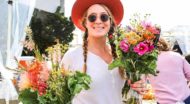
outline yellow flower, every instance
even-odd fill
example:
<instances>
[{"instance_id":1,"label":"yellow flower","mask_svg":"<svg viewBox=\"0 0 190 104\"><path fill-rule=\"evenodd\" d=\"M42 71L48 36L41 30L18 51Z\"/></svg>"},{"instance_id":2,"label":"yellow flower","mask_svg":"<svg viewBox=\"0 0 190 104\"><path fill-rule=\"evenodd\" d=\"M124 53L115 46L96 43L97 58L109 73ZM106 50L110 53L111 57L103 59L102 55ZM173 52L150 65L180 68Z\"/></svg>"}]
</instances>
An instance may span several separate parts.
<instances>
[{"instance_id":1,"label":"yellow flower","mask_svg":"<svg viewBox=\"0 0 190 104\"><path fill-rule=\"evenodd\" d=\"M62 73L65 77L65 75L69 75L71 72L68 70L62 69Z\"/></svg>"},{"instance_id":2,"label":"yellow flower","mask_svg":"<svg viewBox=\"0 0 190 104\"><path fill-rule=\"evenodd\" d=\"M138 43L141 39L141 38L136 32L130 31L130 33L126 34L125 33L126 40L127 38L128 43L133 45L137 44L137 41Z\"/></svg>"},{"instance_id":3,"label":"yellow flower","mask_svg":"<svg viewBox=\"0 0 190 104\"><path fill-rule=\"evenodd\" d=\"M140 25L137 25L136 30L137 32L141 32L143 29L144 28Z\"/></svg>"}]
</instances>

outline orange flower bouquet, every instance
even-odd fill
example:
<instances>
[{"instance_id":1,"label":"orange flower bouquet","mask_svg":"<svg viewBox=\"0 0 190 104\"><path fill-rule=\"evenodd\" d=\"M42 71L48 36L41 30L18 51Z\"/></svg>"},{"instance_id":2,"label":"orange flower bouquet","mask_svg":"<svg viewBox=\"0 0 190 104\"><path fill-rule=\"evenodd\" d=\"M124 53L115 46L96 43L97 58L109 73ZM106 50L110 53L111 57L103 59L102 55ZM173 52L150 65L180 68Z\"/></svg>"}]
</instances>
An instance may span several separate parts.
<instances>
[{"instance_id":1,"label":"orange flower bouquet","mask_svg":"<svg viewBox=\"0 0 190 104\"><path fill-rule=\"evenodd\" d=\"M24 104L71 104L71 102L73 98L76 94L80 93L80 91L85 89L85 90L89 89L89 85L91 80L89 76L84 73L78 72L70 72L60 68L61 69L48 69L46 63L36 60L33 61L33 62L26 67L25 66L26 69L22 71L20 75L20 79L18 83L19 91L19 100Z\"/></svg>"},{"instance_id":2,"label":"orange flower bouquet","mask_svg":"<svg viewBox=\"0 0 190 104\"><path fill-rule=\"evenodd\" d=\"M89 89L89 85L91 81L91 77L86 74L78 71L73 71L73 72L65 70L59 64L60 58L58 53L59 53L68 48L59 44L56 45L48 49L48 53L50 57L48 58L40 54L38 50L34 46L34 49L32 49L36 55L35 58L32 62L28 63L25 61L19 61L18 64L20 75L19 82L18 80L19 96L19 100L24 104L71 104L72 100L76 94L80 93L82 90L86 90ZM45 59L49 59L51 61L51 65L48 65ZM51 50L57 50L55 51L49 51ZM30 43L32 42L28 42L26 43ZM24 44L27 46L29 45Z\"/></svg>"}]
</instances>

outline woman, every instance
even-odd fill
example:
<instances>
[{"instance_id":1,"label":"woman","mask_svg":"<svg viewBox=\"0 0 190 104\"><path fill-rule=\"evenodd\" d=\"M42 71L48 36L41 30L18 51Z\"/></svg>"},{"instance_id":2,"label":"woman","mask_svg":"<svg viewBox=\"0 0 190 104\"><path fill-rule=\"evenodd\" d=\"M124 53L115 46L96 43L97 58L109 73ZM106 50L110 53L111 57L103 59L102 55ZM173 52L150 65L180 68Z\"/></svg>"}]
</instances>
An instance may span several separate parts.
<instances>
[{"instance_id":1,"label":"woman","mask_svg":"<svg viewBox=\"0 0 190 104\"><path fill-rule=\"evenodd\" d=\"M124 84L124 79L120 76L122 75L121 71L117 70L108 70L108 65L116 56L115 52L115 48L112 41L110 41L110 44L107 44L107 35L111 36L114 31L115 26L119 24L123 17L123 7L120 0L76 0L72 9L72 19L75 25L84 32L83 47L77 47L76 49L70 50L64 55L62 62L65 69L74 70L79 70L84 72L91 76L92 82L90 86L90 90L83 91L74 98L73 104L122 104L122 99L121 91ZM133 88L141 93L144 91L142 84L142 80L133 84Z\"/></svg>"},{"instance_id":2,"label":"woman","mask_svg":"<svg viewBox=\"0 0 190 104\"><path fill-rule=\"evenodd\" d=\"M159 104L184 104L183 101L186 104L190 104L190 90L187 84L187 80L190 80L190 65L185 59L185 58L178 53L176 52L170 51L170 49L166 41L162 38L161 37L158 43L158 48L160 52L157 63L157 68L159 72L158 76L151 78L150 81L152 86L155 91L155 96Z\"/></svg>"}]
</instances>

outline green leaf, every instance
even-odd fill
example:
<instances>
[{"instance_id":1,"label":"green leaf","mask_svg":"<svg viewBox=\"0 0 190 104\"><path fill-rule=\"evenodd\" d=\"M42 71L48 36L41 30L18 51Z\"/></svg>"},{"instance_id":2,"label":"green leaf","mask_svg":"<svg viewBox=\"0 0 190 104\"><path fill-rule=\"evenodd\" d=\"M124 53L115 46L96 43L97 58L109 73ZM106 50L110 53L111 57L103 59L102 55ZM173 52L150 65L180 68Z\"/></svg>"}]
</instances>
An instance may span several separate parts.
<instances>
[{"instance_id":1,"label":"green leaf","mask_svg":"<svg viewBox=\"0 0 190 104\"><path fill-rule=\"evenodd\" d=\"M117 67L122 67L123 65L121 61L119 60L121 59L115 59L110 65L109 63L108 69L111 70Z\"/></svg>"},{"instance_id":2,"label":"green leaf","mask_svg":"<svg viewBox=\"0 0 190 104\"><path fill-rule=\"evenodd\" d=\"M19 94L19 101L20 101L24 104L39 104L39 101L37 99L38 96L37 91L33 91L30 89L24 89L26 90L22 90Z\"/></svg>"},{"instance_id":3,"label":"green leaf","mask_svg":"<svg viewBox=\"0 0 190 104\"><path fill-rule=\"evenodd\" d=\"M75 96L77 94L81 92L81 90L85 89L86 90L90 88L89 85L91 81L91 80L90 76L85 73L82 73L78 71L76 71L76 73L74 75L70 76L68 76L68 88L70 89L71 95Z\"/></svg>"}]
</instances>

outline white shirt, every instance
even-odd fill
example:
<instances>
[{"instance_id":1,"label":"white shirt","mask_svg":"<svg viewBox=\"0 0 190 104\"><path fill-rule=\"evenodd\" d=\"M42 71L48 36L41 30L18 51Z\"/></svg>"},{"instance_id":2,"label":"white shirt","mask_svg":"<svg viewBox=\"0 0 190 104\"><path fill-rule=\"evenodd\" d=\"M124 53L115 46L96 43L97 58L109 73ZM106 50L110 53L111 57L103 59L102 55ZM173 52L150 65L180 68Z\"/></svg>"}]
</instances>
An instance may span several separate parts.
<instances>
[{"instance_id":1,"label":"white shirt","mask_svg":"<svg viewBox=\"0 0 190 104\"><path fill-rule=\"evenodd\" d=\"M122 88L124 84L124 81L120 76L118 69L108 70L108 64L100 57L91 52L88 51L87 58L87 74L91 76L92 81L90 85L90 89L89 90L85 90L80 93L77 95L75 97L72 102L72 104L122 104L122 93L121 95ZM63 65L65 69L74 70L78 70L82 71L83 67L83 62L84 64L83 57L83 50L81 46L79 47L74 49L66 52L62 61Z\"/></svg>"}]
</instances>

